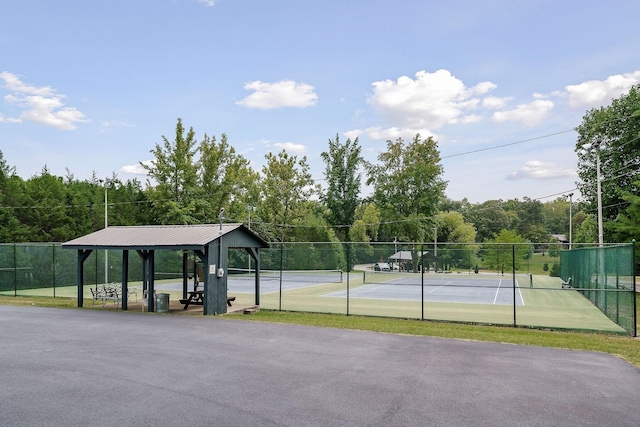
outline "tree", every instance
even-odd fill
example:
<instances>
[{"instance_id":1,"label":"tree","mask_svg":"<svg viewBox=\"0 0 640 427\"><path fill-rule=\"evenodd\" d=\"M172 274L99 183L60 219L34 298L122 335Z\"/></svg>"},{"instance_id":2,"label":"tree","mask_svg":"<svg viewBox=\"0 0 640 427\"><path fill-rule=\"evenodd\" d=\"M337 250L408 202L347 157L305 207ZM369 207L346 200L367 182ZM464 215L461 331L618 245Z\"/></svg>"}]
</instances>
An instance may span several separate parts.
<instances>
[{"instance_id":1,"label":"tree","mask_svg":"<svg viewBox=\"0 0 640 427\"><path fill-rule=\"evenodd\" d=\"M170 141L163 135L163 145L157 144L151 152L155 157L151 165L140 163L155 182L155 186L148 185L148 195L153 202L156 215L156 221L161 224L190 224L197 223L196 212L197 212L196 201L198 178L198 170L194 157L196 153L195 145L196 145L195 133L191 127L186 134L180 117L176 126L174 141Z\"/></svg>"},{"instance_id":2,"label":"tree","mask_svg":"<svg viewBox=\"0 0 640 427\"><path fill-rule=\"evenodd\" d=\"M296 220L303 218L306 214L306 210L310 208L309 199L319 191L314 185L314 181L309 171L306 156L299 160L294 156L290 156L283 150L276 155L269 153L265 155L266 163L262 170L261 191L262 200L258 207L257 212L265 223L264 228L271 233L274 238L280 241L285 241L295 235L291 228Z\"/></svg>"},{"instance_id":3,"label":"tree","mask_svg":"<svg viewBox=\"0 0 640 427\"><path fill-rule=\"evenodd\" d=\"M619 214L612 226L615 228L616 240L621 242L623 241L640 240L640 196L627 191L622 191L621 196L628 204L624 212ZM640 180L633 183L636 187L640 187Z\"/></svg>"},{"instance_id":4,"label":"tree","mask_svg":"<svg viewBox=\"0 0 640 427\"><path fill-rule=\"evenodd\" d=\"M199 179L198 205L199 219L204 222L217 221L220 208L225 207L225 216L229 218L243 218L251 213L246 208L255 206L258 202L259 174L251 168L248 160L236 153L235 148L228 143L226 134L222 134L220 142L217 142L215 137L210 138L205 134L199 146L200 159L198 163Z\"/></svg>"},{"instance_id":5,"label":"tree","mask_svg":"<svg viewBox=\"0 0 640 427\"><path fill-rule=\"evenodd\" d=\"M434 219L437 225L438 241L447 242L446 248L439 248L439 265L446 267L446 266L463 268L471 268L475 261L475 254L478 249L478 245L468 245L474 243L476 238L476 231L473 225L465 222L462 214L458 212L439 212Z\"/></svg>"},{"instance_id":6,"label":"tree","mask_svg":"<svg viewBox=\"0 0 640 427\"><path fill-rule=\"evenodd\" d=\"M519 220L516 229L524 238L534 242L547 241L548 233L544 224L543 204L538 200L534 200L527 197L524 197L522 202L515 201L516 212Z\"/></svg>"},{"instance_id":7,"label":"tree","mask_svg":"<svg viewBox=\"0 0 640 427\"><path fill-rule=\"evenodd\" d=\"M552 201L544 203L542 210L544 221L544 225L548 233L553 234L569 234L569 202L563 197L559 197Z\"/></svg>"},{"instance_id":8,"label":"tree","mask_svg":"<svg viewBox=\"0 0 640 427\"><path fill-rule=\"evenodd\" d=\"M377 156L381 164L365 163L368 177L367 184L374 186L372 200L380 210L383 221L388 223L383 227L383 238L396 237L400 240L418 242L433 234L433 218L440 202L444 197L446 182L442 179L443 169L440 163L440 157L436 141L431 137L423 140L418 133L407 146L400 137L395 141L387 141L387 151Z\"/></svg>"},{"instance_id":9,"label":"tree","mask_svg":"<svg viewBox=\"0 0 640 427\"><path fill-rule=\"evenodd\" d=\"M466 221L474 225L477 231L476 240L482 242L494 239L499 232L504 229L511 229L514 222L517 217L514 213L508 212L504 209L502 200L490 200L479 204L471 205L464 214Z\"/></svg>"},{"instance_id":10,"label":"tree","mask_svg":"<svg viewBox=\"0 0 640 427\"><path fill-rule=\"evenodd\" d=\"M495 269L499 272L511 271L514 266L516 270L520 268L520 261L526 259L531 251L531 244L527 245L525 239L515 231L511 230L502 230L496 237L484 247L484 258L489 268ZM515 259L514 256L514 247L515 249Z\"/></svg>"},{"instance_id":11,"label":"tree","mask_svg":"<svg viewBox=\"0 0 640 427\"><path fill-rule=\"evenodd\" d=\"M29 237L31 241L52 242L62 242L76 236L68 231L69 224L77 219L67 216L67 189L64 184L62 178L51 175L46 165L40 174L29 179L25 184L26 196L25 202L30 208L25 216L25 222L30 229Z\"/></svg>"},{"instance_id":12,"label":"tree","mask_svg":"<svg viewBox=\"0 0 640 427\"><path fill-rule=\"evenodd\" d=\"M29 229L21 220L28 211L29 207L24 205L25 189L25 183L16 173L15 167L9 166L4 158L2 151L0 149L0 204L3 208L0 211L0 242L23 242L29 240Z\"/></svg>"},{"instance_id":13,"label":"tree","mask_svg":"<svg viewBox=\"0 0 640 427\"><path fill-rule=\"evenodd\" d=\"M369 203L367 204L361 205L356 209L355 216L355 220L349 234L351 238L351 241L360 242L368 242L377 240L379 225L380 227L380 212L374 204Z\"/></svg>"},{"instance_id":14,"label":"tree","mask_svg":"<svg viewBox=\"0 0 640 427\"><path fill-rule=\"evenodd\" d=\"M575 227L575 232L573 236L573 243L593 243L598 241L597 221L594 215L588 213L580 223L580 225Z\"/></svg>"},{"instance_id":15,"label":"tree","mask_svg":"<svg viewBox=\"0 0 640 427\"><path fill-rule=\"evenodd\" d=\"M358 172L358 168L363 161L357 137L353 142L348 138L345 144L340 143L338 134L334 141L329 138L329 150L321 153L321 157L326 165L324 174L327 185L326 191L322 193L321 198L327 208L327 221L336 228L339 235L346 241L350 240L348 226L353 224L356 209L359 204L359 197L361 182L361 176Z\"/></svg>"},{"instance_id":16,"label":"tree","mask_svg":"<svg viewBox=\"0 0 640 427\"><path fill-rule=\"evenodd\" d=\"M624 192L640 196L639 182L635 179L640 165L640 118L636 113L640 105L640 85L636 85L626 94L612 101L611 105L591 110L586 113L581 124L577 127L578 137L575 149L578 155L578 174L581 180L578 184L578 188L585 199L590 205L589 213L596 213L597 200L596 163L593 153L584 151L583 145L601 140L602 144L600 149L603 220L611 223L626 208L627 203L624 199ZM605 240L611 240L611 234L616 231L605 226Z\"/></svg>"},{"instance_id":17,"label":"tree","mask_svg":"<svg viewBox=\"0 0 640 427\"><path fill-rule=\"evenodd\" d=\"M354 256L352 265L361 260L368 260L374 253L374 248L368 243L377 240L378 234L378 230L380 226L380 212L375 205L376 204L368 203L359 206L356 210L355 215L355 220L350 230L349 235L351 242L362 242L354 245L351 252Z\"/></svg>"}]
</instances>

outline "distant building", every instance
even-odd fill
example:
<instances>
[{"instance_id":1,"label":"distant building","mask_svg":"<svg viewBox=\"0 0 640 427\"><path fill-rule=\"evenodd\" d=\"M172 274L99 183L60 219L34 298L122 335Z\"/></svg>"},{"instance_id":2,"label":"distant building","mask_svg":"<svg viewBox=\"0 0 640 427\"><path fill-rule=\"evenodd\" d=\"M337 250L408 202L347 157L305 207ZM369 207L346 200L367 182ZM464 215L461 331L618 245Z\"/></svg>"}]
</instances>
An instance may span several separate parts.
<instances>
[{"instance_id":1,"label":"distant building","mask_svg":"<svg viewBox=\"0 0 640 427\"><path fill-rule=\"evenodd\" d=\"M563 247L563 248L568 249L569 247L569 243L570 243L566 235L562 234L551 234L551 236L564 246Z\"/></svg>"}]
</instances>

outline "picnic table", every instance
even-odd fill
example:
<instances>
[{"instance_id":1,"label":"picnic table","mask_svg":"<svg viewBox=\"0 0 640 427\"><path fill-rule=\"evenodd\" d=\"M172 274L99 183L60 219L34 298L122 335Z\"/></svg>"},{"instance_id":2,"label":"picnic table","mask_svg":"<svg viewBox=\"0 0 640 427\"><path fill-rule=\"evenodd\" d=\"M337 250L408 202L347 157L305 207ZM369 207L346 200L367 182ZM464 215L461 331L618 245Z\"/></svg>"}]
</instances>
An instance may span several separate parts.
<instances>
[{"instance_id":1,"label":"picnic table","mask_svg":"<svg viewBox=\"0 0 640 427\"><path fill-rule=\"evenodd\" d=\"M188 292L188 299L180 299L180 303L184 305L183 310L185 310L191 305L204 305L204 291L195 290ZM235 301L236 297L227 297L227 304L230 308L232 305L232 301Z\"/></svg>"},{"instance_id":2,"label":"picnic table","mask_svg":"<svg viewBox=\"0 0 640 427\"><path fill-rule=\"evenodd\" d=\"M200 291L197 290L188 292L188 298L186 299L181 299L179 303L184 304L184 306L183 310L187 309L189 305L204 305L204 291Z\"/></svg>"}]
</instances>

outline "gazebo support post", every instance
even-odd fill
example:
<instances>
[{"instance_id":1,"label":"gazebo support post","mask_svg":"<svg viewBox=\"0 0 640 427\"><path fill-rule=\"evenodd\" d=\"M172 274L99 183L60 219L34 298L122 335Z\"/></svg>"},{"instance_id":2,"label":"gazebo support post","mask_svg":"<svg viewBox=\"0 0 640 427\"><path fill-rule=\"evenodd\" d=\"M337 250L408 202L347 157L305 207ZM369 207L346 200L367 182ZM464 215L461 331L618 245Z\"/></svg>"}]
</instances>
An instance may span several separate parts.
<instances>
[{"instance_id":1,"label":"gazebo support post","mask_svg":"<svg viewBox=\"0 0 640 427\"><path fill-rule=\"evenodd\" d=\"M89 256L92 252L92 250L86 250L78 249L77 276L77 285L78 287L77 292L77 296L78 300L77 305L79 308L83 307L84 291L84 262Z\"/></svg>"}]
</instances>

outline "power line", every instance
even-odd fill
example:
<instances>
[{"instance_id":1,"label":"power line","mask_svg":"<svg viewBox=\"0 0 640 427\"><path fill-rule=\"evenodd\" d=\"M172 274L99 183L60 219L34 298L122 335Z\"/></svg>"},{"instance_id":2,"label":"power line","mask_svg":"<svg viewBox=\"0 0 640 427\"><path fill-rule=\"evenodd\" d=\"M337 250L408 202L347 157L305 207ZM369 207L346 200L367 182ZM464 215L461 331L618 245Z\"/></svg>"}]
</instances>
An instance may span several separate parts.
<instances>
[{"instance_id":1,"label":"power line","mask_svg":"<svg viewBox=\"0 0 640 427\"><path fill-rule=\"evenodd\" d=\"M471 154L493 150L525 143L567 133L575 131L572 129L566 130L527 139L510 143L490 147L454 154L440 157L442 159L451 158Z\"/></svg>"}]
</instances>

